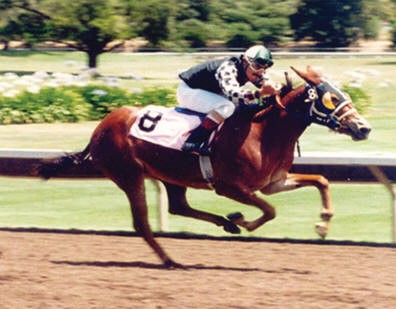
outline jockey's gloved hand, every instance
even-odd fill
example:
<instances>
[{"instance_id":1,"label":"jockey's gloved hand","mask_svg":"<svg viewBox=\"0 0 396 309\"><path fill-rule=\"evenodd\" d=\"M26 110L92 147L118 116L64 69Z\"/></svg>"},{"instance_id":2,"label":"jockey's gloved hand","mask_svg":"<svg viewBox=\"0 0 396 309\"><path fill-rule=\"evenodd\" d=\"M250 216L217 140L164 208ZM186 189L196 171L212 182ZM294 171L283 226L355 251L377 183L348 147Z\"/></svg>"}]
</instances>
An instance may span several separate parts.
<instances>
[{"instance_id":1,"label":"jockey's gloved hand","mask_svg":"<svg viewBox=\"0 0 396 309\"><path fill-rule=\"evenodd\" d=\"M259 111L263 108L262 101L262 99L260 99L260 100L252 102L247 103L247 102L240 103L238 106L239 109L243 112L251 113L255 113Z\"/></svg>"},{"instance_id":2,"label":"jockey's gloved hand","mask_svg":"<svg viewBox=\"0 0 396 309\"><path fill-rule=\"evenodd\" d=\"M276 94L273 94L273 95L266 97L261 98L259 104L262 109L266 108L277 103L276 100Z\"/></svg>"}]
</instances>

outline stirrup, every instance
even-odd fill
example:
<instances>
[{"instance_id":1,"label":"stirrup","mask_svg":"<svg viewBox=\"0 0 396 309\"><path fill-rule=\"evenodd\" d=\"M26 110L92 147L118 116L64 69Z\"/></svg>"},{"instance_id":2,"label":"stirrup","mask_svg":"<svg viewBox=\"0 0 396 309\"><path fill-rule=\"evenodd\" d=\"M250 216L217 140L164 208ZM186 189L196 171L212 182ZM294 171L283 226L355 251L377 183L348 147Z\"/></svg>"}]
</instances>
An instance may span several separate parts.
<instances>
[{"instance_id":1,"label":"stirrup","mask_svg":"<svg viewBox=\"0 0 396 309\"><path fill-rule=\"evenodd\" d=\"M207 143L201 143L185 142L182 147L182 150L186 152L195 153L202 155L208 156L212 154L211 148L209 147Z\"/></svg>"}]
</instances>

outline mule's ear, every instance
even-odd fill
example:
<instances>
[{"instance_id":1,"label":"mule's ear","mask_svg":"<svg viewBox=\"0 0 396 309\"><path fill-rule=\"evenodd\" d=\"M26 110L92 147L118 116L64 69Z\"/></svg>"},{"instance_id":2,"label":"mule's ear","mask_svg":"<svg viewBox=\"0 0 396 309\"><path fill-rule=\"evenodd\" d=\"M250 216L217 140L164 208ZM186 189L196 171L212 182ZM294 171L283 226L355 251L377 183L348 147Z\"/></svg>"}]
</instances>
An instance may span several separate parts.
<instances>
[{"instance_id":1,"label":"mule's ear","mask_svg":"<svg viewBox=\"0 0 396 309\"><path fill-rule=\"evenodd\" d=\"M292 89L293 86L291 78L289 76L288 72L284 72L286 82L286 86L291 89Z\"/></svg>"},{"instance_id":2,"label":"mule's ear","mask_svg":"<svg viewBox=\"0 0 396 309\"><path fill-rule=\"evenodd\" d=\"M283 97L291 91L293 90L293 86L291 78L289 76L288 72L284 72L286 83L286 84L282 86L280 94L282 98Z\"/></svg>"},{"instance_id":3,"label":"mule's ear","mask_svg":"<svg viewBox=\"0 0 396 309\"><path fill-rule=\"evenodd\" d=\"M300 77L306 81L308 82L308 78L307 73L297 69L298 68L296 68L292 66L290 68Z\"/></svg>"},{"instance_id":4,"label":"mule's ear","mask_svg":"<svg viewBox=\"0 0 396 309\"><path fill-rule=\"evenodd\" d=\"M320 83L321 75L316 71L309 65L307 67L307 72L309 76L313 79L314 79Z\"/></svg>"},{"instance_id":5,"label":"mule's ear","mask_svg":"<svg viewBox=\"0 0 396 309\"><path fill-rule=\"evenodd\" d=\"M317 76L319 75L309 66L307 68L307 72L304 72L295 68L292 65L291 68L294 72L308 83L313 86L319 84L320 82L320 81Z\"/></svg>"}]
</instances>

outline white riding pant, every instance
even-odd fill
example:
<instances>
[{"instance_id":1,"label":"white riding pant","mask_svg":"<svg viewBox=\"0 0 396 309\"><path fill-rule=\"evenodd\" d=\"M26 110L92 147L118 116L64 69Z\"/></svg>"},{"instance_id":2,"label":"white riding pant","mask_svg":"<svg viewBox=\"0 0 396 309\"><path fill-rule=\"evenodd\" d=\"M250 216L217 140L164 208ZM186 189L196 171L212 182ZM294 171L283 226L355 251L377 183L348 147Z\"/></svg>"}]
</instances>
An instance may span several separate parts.
<instances>
[{"instance_id":1,"label":"white riding pant","mask_svg":"<svg viewBox=\"0 0 396 309\"><path fill-rule=\"evenodd\" d=\"M208 114L207 117L217 123L221 123L222 122L233 114L235 110L235 105L230 101L226 98L218 94L207 91L202 89L194 88L189 87L186 83L182 81L179 86L176 93L179 106L198 112Z\"/></svg>"}]
</instances>

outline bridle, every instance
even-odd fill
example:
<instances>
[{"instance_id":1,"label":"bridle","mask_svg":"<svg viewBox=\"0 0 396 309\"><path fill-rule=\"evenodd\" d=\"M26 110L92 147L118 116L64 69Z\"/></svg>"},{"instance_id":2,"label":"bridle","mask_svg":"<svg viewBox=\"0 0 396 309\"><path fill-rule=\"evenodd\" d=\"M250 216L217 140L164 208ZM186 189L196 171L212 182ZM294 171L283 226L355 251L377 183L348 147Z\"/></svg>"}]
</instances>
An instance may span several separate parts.
<instances>
[{"instance_id":1,"label":"bridle","mask_svg":"<svg viewBox=\"0 0 396 309\"><path fill-rule=\"evenodd\" d=\"M313 123L315 123L326 126L335 131L339 131L342 127L342 122L348 115L358 112L353 106L350 97L344 93L327 81L322 79L320 83L315 85L308 83L305 84L302 94L305 97L304 102L310 105L302 110L297 110L281 103L280 95L270 96L265 103L260 105L260 110L254 118L256 122L259 122L266 118L274 108L285 112L292 117L304 122L308 126ZM348 109L344 108L348 105Z\"/></svg>"},{"instance_id":2,"label":"bridle","mask_svg":"<svg viewBox=\"0 0 396 309\"><path fill-rule=\"evenodd\" d=\"M294 118L303 119L307 125L314 123L324 125L335 131L341 128L342 120L349 115L356 112L355 108L351 106L352 102L348 95L346 95L326 80L322 80L321 84L313 85L306 83L305 86L304 95L306 96L305 103L311 104L305 112L297 111L281 104L278 100L276 104L277 108L285 111ZM350 105L350 109L344 110L347 105ZM331 100L335 97L335 101Z\"/></svg>"},{"instance_id":3,"label":"bridle","mask_svg":"<svg viewBox=\"0 0 396 309\"><path fill-rule=\"evenodd\" d=\"M326 80L324 80L319 84L313 87L309 84L305 84L307 96L306 102L312 102L308 113L308 117L311 123L313 122L324 125L334 130L340 129L342 120L349 115L356 112L356 108L352 107L344 111L344 107L352 104L352 102L348 95L346 95ZM331 101L334 96L336 101Z\"/></svg>"}]
</instances>

